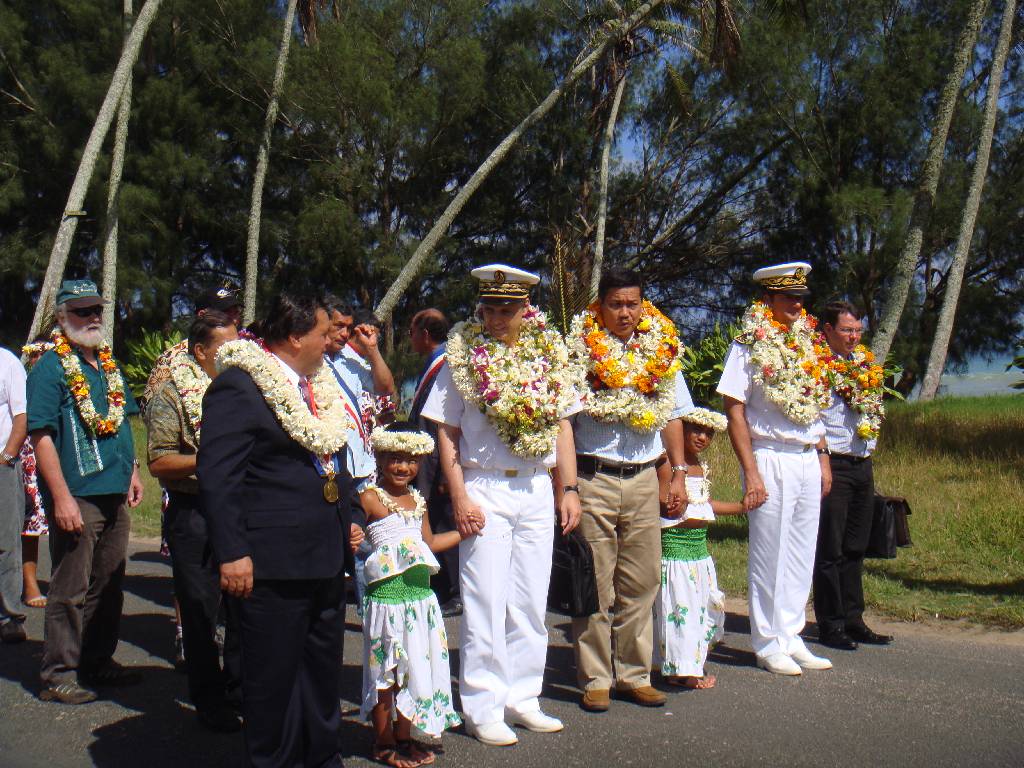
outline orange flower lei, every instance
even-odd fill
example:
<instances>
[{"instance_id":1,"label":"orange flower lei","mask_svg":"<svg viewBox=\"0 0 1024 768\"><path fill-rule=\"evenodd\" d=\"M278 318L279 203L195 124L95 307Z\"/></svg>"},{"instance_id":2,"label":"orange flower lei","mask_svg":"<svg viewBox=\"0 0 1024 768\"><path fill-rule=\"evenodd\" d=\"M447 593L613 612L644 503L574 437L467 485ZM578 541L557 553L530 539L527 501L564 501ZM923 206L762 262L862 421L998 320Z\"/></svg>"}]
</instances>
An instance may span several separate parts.
<instances>
[{"instance_id":1,"label":"orange flower lei","mask_svg":"<svg viewBox=\"0 0 1024 768\"><path fill-rule=\"evenodd\" d=\"M865 345L856 345L849 360L837 356L831 361L832 382L835 390L846 402L850 408L856 411L861 417L857 426L857 435L864 440L877 439L884 416L884 368L875 361L875 355Z\"/></svg>"},{"instance_id":2,"label":"orange flower lei","mask_svg":"<svg viewBox=\"0 0 1024 768\"><path fill-rule=\"evenodd\" d=\"M90 396L90 387L70 343L58 325L53 331L52 336L55 351L59 358L65 373L65 381L75 401L79 416L89 432L98 438L116 434L124 418L124 408L126 401L123 379L108 344L103 344L97 351L97 357L101 368L107 376L108 384L107 400L108 404L107 416L102 416L97 412Z\"/></svg>"},{"instance_id":3,"label":"orange flower lei","mask_svg":"<svg viewBox=\"0 0 1024 768\"><path fill-rule=\"evenodd\" d=\"M663 428L674 406L674 377L681 367L679 338L674 323L646 299L642 304L642 314L634 335L625 345L611 336L601 321L599 302L595 302L576 318L570 331L570 338L577 364L581 366L590 390L586 405L591 416L603 421L621 421L640 431L645 432Z\"/></svg>"}]
</instances>

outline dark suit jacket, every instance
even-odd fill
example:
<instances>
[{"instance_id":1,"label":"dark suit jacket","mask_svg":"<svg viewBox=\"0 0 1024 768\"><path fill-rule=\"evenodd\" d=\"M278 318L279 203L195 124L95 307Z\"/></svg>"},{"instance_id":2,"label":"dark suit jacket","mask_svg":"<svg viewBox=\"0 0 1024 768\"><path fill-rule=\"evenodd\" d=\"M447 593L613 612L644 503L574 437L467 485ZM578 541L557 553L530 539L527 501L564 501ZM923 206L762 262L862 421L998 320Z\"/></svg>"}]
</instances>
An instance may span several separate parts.
<instances>
[{"instance_id":1,"label":"dark suit jacket","mask_svg":"<svg viewBox=\"0 0 1024 768\"><path fill-rule=\"evenodd\" d=\"M232 367L217 376L203 399L203 419L197 471L204 516L207 520L213 552L218 562L230 562L246 556L252 557L256 579L315 579L335 577L344 567L348 550L350 480L342 460L338 480L341 502L328 504L323 495L324 479L319 476L311 454L287 435L266 403L259 390L246 371Z\"/></svg>"}]
</instances>

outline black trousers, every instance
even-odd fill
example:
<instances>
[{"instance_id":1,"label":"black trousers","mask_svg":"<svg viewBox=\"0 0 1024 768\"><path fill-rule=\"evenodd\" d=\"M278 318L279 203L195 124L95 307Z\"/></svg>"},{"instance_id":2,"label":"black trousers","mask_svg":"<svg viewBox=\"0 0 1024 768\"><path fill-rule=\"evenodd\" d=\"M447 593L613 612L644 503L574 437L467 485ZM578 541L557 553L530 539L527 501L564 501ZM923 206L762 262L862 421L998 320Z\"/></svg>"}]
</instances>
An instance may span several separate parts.
<instances>
[{"instance_id":1,"label":"black trousers","mask_svg":"<svg viewBox=\"0 0 1024 768\"><path fill-rule=\"evenodd\" d=\"M344 625L345 579L343 570L333 578L304 580L257 580L249 598L238 601L242 643L244 731L248 766L263 768L341 766L340 743L341 716L339 707Z\"/></svg>"},{"instance_id":2,"label":"black trousers","mask_svg":"<svg viewBox=\"0 0 1024 768\"><path fill-rule=\"evenodd\" d=\"M431 577L431 586L442 604L459 595L459 562L458 547L453 547L437 555L440 567L439 571ZM433 534L457 530L450 496L435 489L428 501L428 517Z\"/></svg>"},{"instance_id":3,"label":"black trousers","mask_svg":"<svg viewBox=\"0 0 1024 768\"><path fill-rule=\"evenodd\" d=\"M833 456L831 460L832 484L830 493L822 502L815 561L813 573L814 609L820 633L843 631L846 627L862 623L864 604L862 581L863 561L871 530L874 492L871 458L858 462L839 456Z\"/></svg>"},{"instance_id":4,"label":"black trousers","mask_svg":"<svg viewBox=\"0 0 1024 768\"><path fill-rule=\"evenodd\" d=\"M164 533L171 553L174 589L181 613L182 633L190 699L199 711L221 707L229 697L237 702L241 694L241 660L236 611L232 601L224 601L225 615L224 667L221 669L220 654L215 639L217 621L222 601L219 579L219 570L212 561L206 522L199 510L198 495L171 491L164 521Z\"/></svg>"},{"instance_id":5,"label":"black trousers","mask_svg":"<svg viewBox=\"0 0 1024 768\"><path fill-rule=\"evenodd\" d=\"M78 671L88 673L98 670L111 660L117 646L123 603L123 584L131 519L122 494L75 498L83 520L83 531L79 534L60 530L51 511L48 515L51 574L44 620L44 643L40 678L44 684L54 686L74 680Z\"/></svg>"}]
</instances>

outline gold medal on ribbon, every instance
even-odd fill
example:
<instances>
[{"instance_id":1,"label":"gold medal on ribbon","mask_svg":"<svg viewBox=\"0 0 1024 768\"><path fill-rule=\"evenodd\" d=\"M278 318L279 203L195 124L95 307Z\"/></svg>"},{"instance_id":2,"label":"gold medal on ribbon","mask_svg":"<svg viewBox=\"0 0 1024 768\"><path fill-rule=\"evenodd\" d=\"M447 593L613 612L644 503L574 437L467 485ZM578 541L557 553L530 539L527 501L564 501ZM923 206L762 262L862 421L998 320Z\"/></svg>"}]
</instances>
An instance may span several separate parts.
<instances>
[{"instance_id":1,"label":"gold medal on ribbon","mask_svg":"<svg viewBox=\"0 0 1024 768\"><path fill-rule=\"evenodd\" d=\"M323 490L323 494L326 501L330 503L335 503L339 501L339 489L332 473L328 478Z\"/></svg>"}]
</instances>

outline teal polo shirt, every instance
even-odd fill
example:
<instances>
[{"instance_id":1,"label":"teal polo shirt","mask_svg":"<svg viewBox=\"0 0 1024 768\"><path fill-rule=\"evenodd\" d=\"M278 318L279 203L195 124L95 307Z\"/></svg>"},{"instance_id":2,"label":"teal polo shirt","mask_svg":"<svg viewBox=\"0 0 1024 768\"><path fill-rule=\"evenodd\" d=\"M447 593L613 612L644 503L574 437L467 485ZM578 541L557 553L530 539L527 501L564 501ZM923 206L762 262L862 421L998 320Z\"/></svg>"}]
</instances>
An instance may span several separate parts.
<instances>
[{"instance_id":1,"label":"teal polo shirt","mask_svg":"<svg viewBox=\"0 0 1024 768\"><path fill-rule=\"evenodd\" d=\"M80 418L75 402L65 382L64 370L57 353L51 350L43 355L28 374L27 387L27 418L29 431L44 429L49 431L56 447L64 477L72 496L79 497L126 493L129 487L135 459L133 438L128 416L139 413L139 408L126 383L125 418L116 434L104 437L93 437ZM105 416L108 412L106 375L86 362L76 348L74 353L79 355L81 368L90 388L90 396L98 413ZM46 484L40 472L40 484Z\"/></svg>"}]
</instances>

